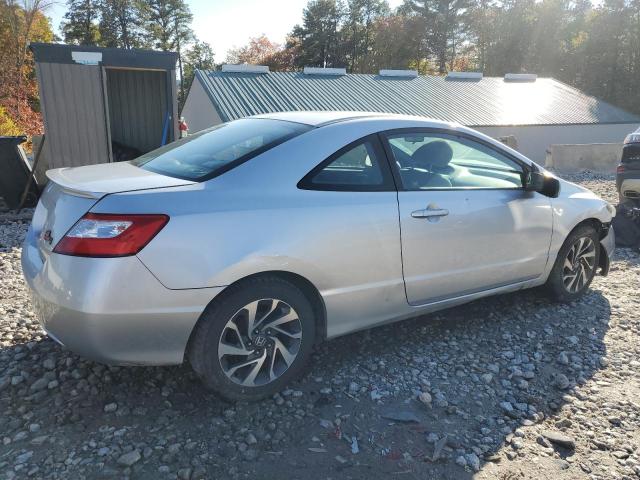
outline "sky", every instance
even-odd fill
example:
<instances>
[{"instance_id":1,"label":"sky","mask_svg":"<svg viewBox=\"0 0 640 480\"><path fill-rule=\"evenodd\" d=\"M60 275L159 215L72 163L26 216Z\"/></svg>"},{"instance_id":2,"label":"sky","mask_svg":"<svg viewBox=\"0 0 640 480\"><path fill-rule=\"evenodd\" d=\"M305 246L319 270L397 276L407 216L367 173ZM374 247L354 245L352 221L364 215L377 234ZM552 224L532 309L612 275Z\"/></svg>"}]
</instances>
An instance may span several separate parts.
<instances>
[{"instance_id":1,"label":"sky","mask_svg":"<svg viewBox=\"0 0 640 480\"><path fill-rule=\"evenodd\" d=\"M215 62L223 62L229 49L245 45L251 37L256 37L264 34L273 41L280 43L284 43L285 38L294 25L301 22L303 10L308 0L187 0L194 17L192 26L198 38L211 44L215 54ZM51 19L55 31L59 34L59 26L66 9L65 1L61 0L50 8L46 13ZM403 0L388 0L392 9L401 4Z\"/></svg>"}]
</instances>

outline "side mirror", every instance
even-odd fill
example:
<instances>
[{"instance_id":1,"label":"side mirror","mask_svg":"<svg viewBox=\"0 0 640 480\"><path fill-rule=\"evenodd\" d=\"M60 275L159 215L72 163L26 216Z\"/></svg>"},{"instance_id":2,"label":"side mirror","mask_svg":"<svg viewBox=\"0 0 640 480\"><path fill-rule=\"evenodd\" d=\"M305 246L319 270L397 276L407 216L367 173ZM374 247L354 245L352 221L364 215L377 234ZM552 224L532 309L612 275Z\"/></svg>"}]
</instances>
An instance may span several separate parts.
<instances>
[{"instance_id":1,"label":"side mirror","mask_svg":"<svg viewBox=\"0 0 640 480\"><path fill-rule=\"evenodd\" d=\"M528 171L523 174L523 187L525 191L534 191L552 198L557 198L560 190L560 183L558 179L554 177L545 175L543 173L535 171Z\"/></svg>"}]
</instances>

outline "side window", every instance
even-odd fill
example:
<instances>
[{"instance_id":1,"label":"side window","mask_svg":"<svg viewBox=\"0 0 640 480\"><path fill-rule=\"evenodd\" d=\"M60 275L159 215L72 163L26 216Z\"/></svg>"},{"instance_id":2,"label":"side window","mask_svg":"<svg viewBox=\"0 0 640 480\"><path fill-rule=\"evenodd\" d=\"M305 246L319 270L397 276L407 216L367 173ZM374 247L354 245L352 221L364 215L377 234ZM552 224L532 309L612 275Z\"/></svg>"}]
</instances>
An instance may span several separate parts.
<instances>
[{"instance_id":1,"label":"side window","mask_svg":"<svg viewBox=\"0 0 640 480\"><path fill-rule=\"evenodd\" d=\"M392 134L387 136L404 188L408 190L437 189L513 189L522 188L522 176L523 168L515 161L493 149L467 138L448 134L416 132L412 133Z\"/></svg>"},{"instance_id":2,"label":"side window","mask_svg":"<svg viewBox=\"0 0 640 480\"><path fill-rule=\"evenodd\" d=\"M299 187L305 189L348 191L369 191L394 190L390 185L391 179L378 146L370 139L365 139L340 150L323 162L300 181Z\"/></svg>"}]
</instances>

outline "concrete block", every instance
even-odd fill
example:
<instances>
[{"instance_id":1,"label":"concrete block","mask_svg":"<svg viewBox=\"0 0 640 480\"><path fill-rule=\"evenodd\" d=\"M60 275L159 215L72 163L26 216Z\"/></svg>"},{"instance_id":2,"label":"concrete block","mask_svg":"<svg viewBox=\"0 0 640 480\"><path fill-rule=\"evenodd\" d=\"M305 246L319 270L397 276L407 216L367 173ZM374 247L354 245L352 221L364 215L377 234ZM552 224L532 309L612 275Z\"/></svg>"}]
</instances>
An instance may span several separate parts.
<instances>
[{"instance_id":1,"label":"concrete block","mask_svg":"<svg viewBox=\"0 0 640 480\"><path fill-rule=\"evenodd\" d=\"M582 144L550 145L550 154L546 159L546 168L552 168L558 172L569 173L574 173L584 171L590 171L606 173L615 173L616 167L620 161L622 153L622 143L604 143L600 144Z\"/></svg>"}]
</instances>

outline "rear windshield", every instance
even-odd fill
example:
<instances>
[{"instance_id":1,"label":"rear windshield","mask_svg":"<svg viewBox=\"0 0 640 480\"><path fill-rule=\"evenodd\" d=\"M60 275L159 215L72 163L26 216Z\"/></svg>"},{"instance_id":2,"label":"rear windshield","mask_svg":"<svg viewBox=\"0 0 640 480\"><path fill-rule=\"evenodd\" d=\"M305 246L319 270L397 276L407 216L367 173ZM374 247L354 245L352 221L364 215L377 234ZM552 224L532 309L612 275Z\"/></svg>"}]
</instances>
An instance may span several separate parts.
<instances>
[{"instance_id":1,"label":"rear windshield","mask_svg":"<svg viewBox=\"0 0 640 480\"><path fill-rule=\"evenodd\" d=\"M242 119L219 125L174 142L145 154L130 162L135 166L160 174L193 181L202 181L212 178L257 155L311 129L308 125L278 120L253 118L251 119Z\"/></svg>"}]
</instances>

